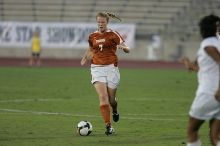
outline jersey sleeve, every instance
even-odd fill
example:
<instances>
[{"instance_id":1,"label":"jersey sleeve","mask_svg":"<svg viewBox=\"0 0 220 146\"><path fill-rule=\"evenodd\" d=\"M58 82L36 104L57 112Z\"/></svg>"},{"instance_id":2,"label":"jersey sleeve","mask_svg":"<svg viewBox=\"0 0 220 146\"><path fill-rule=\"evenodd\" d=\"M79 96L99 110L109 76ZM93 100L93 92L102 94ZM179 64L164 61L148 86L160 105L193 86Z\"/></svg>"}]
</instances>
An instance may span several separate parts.
<instances>
[{"instance_id":1,"label":"jersey sleeve","mask_svg":"<svg viewBox=\"0 0 220 146\"><path fill-rule=\"evenodd\" d=\"M214 43L214 45L220 53L220 41L217 39Z\"/></svg>"},{"instance_id":2,"label":"jersey sleeve","mask_svg":"<svg viewBox=\"0 0 220 146\"><path fill-rule=\"evenodd\" d=\"M219 52L220 50L220 42L216 39L208 39L204 40L201 44L201 47L204 48L211 46L215 47Z\"/></svg>"},{"instance_id":3,"label":"jersey sleeve","mask_svg":"<svg viewBox=\"0 0 220 146\"><path fill-rule=\"evenodd\" d=\"M115 36L114 34L114 40L117 45L121 44L121 43L125 42L121 35L116 31L114 31Z\"/></svg>"},{"instance_id":4,"label":"jersey sleeve","mask_svg":"<svg viewBox=\"0 0 220 146\"><path fill-rule=\"evenodd\" d=\"M91 35L90 34L88 41L90 47L92 47L93 46L92 41Z\"/></svg>"}]
</instances>

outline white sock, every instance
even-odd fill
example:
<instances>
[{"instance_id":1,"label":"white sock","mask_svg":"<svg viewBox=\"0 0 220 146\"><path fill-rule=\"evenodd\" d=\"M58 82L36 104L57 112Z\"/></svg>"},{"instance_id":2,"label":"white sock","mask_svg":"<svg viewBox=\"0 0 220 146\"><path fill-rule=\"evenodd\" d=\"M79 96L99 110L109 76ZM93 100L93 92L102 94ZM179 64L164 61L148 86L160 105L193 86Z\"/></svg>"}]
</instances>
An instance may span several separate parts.
<instances>
[{"instance_id":1,"label":"white sock","mask_svg":"<svg viewBox=\"0 0 220 146\"><path fill-rule=\"evenodd\" d=\"M216 146L220 146L220 141L218 141Z\"/></svg>"},{"instance_id":2,"label":"white sock","mask_svg":"<svg viewBox=\"0 0 220 146\"><path fill-rule=\"evenodd\" d=\"M198 138L198 140L192 143L187 143L187 146L201 146L201 142ZM217 146L218 146L218 145L217 144Z\"/></svg>"}]
</instances>

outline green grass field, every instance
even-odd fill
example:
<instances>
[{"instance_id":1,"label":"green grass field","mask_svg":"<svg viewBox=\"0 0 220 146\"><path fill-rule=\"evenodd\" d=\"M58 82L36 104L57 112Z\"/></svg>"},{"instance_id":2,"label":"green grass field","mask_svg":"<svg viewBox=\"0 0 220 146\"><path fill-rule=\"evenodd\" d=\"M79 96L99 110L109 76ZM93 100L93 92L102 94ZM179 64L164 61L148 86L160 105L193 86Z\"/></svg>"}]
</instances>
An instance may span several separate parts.
<instances>
[{"instance_id":1,"label":"green grass field","mask_svg":"<svg viewBox=\"0 0 220 146\"><path fill-rule=\"evenodd\" d=\"M196 78L196 74L192 73L190 74L184 70L135 69L121 69L121 83L117 93L121 118L118 123L113 123L116 133L110 136L104 134L105 128L102 119L100 115L98 98L93 87L90 83L90 73L89 68L26 68L0 67L0 146L184 146L186 138L185 134L188 117L187 114L195 93L197 83ZM82 120L87 120L92 123L94 129L91 135L86 137L79 136L76 132L77 123ZM207 124L204 124L200 133L204 146L211 146L208 140L207 129Z\"/></svg>"}]
</instances>

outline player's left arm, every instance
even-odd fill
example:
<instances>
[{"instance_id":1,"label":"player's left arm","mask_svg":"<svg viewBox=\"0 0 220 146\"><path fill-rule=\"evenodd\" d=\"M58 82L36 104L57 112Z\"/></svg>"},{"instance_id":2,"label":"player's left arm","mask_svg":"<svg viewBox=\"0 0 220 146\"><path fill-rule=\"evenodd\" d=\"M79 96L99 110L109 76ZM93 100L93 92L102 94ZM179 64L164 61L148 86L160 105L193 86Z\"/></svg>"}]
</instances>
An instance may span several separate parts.
<instances>
[{"instance_id":1,"label":"player's left arm","mask_svg":"<svg viewBox=\"0 0 220 146\"><path fill-rule=\"evenodd\" d=\"M123 42L121 44L117 46L119 48L117 49L122 49L125 53L129 53L130 52L130 48Z\"/></svg>"},{"instance_id":2,"label":"player's left arm","mask_svg":"<svg viewBox=\"0 0 220 146\"><path fill-rule=\"evenodd\" d=\"M220 67L220 54L216 47L212 46L209 46L205 48L206 53L216 62L219 64L219 69ZM218 100L220 103L220 80L219 83L219 87L215 95L217 101Z\"/></svg>"},{"instance_id":3,"label":"player's left arm","mask_svg":"<svg viewBox=\"0 0 220 146\"><path fill-rule=\"evenodd\" d=\"M220 54L216 47L214 46L209 46L205 48L206 53L217 63L220 65Z\"/></svg>"},{"instance_id":4,"label":"player's left arm","mask_svg":"<svg viewBox=\"0 0 220 146\"><path fill-rule=\"evenodd\" d=\"M117 49L122 49L125 53L129 53L130 52L130 48L126 45L124 40L121 35L117 32L115 30L115 36L114 34L113 40L117 45Z\"/></svg>"},{"instance_id":5,"label":"player's left arm","mask_svg":"<svg viewBox=\"0 0 220 146\"><path fill-rule=\"evenodd\" d=\"M219 82L219 87L215 95L216 100L220 102L220 80Z\"/></svg>"}]
</instances>

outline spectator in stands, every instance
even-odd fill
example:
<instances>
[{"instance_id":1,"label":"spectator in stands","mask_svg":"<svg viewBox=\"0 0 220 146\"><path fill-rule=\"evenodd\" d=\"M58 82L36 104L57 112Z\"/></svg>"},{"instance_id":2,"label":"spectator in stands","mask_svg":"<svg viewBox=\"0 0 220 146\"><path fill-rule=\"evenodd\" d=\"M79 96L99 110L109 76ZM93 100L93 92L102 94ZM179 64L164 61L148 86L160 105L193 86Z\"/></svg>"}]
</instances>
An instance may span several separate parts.
<instances>
[{"instance_id":1,"label":"spectator in stands","mask_svg":"<svg viewBox=\"0 0 220 146\"><path fill-rule=\"evenodd\" d=\"M147 59L150 61L157 61L161 59L160 56L161 58L161 39L159 35L157 34L153 34L151 40L150 44L146 47L148 47L148 54Z\"/></svg>"},{"instance_id":2,"label":"spectator in stands","mask_svg":"<svg viewBox=\"0 0 220 146\"><path fill-rule=\"evenodd\" d=\"M202 18L199 24L200 28L200 32L203 39L200 45L200 47L197 53L197 61L192 62L186 57L182 59L182 61L188 69L194 71L198 71L198 87L196 92L196 96L192 104L189 114L189 118L187 130L188 141L187 146L200 146L202 145L198 135L199 129L206 119L209 121L210 137L211 141L214 146L220 146L220 87L220 42L216 36L216 22L220 20L220 18L214 15L209 15Z\"/></svg>"},{"instance_id":3,"label":"spectator in stands","mask_svg":"<svg viewBox=\"0 0 220 146\"><path fill-rule=\"evenodd\" d=\"M31 44L31 55L29 63L30 66L36 65L39 66L41 65L40 52L41 54L41 44L39 36L39 34L36 30L36 32L34 32L32 37Z\"/></svg>"},{"instance_id":4,"label":"spectator in stands","mask_svg":"<svg viewBox=\"0 0 220 146\"><path fill-rule=\"evenodd\" d=\"M116 53L117 49L122 49L125 53L129 53L129 49L127 45L125 45L124 40L118 32L112 30L107 27L110 18L115 18L120 19L113 14L101 12L97 14L96 19L98 26L98 30L90 34L89 39L89 43L90 47L85 53L81 61L81 65L84 65L87 61L91 59L91 69L92 81L91 81L95 88L99 98L100 106L100 110L105 123L106 129L105 135L109 135L115 132L111 124L110 115L110 105L112 109L112 113L113 121L116 122L119 120L119 114L117 108L116 94L117 88L119 84L120 78L120 74L118 68L118 59Z\"/></svg>"},{"instance_id":5,"label":"spectator in stands","mask_svg":"<svg viewBox=\"0 0 220 146\"><path fill-rule=\"evenodd\" d=\"M177 40L176 50L175 54L172 54L171 57L173 61L179 61L180 58L183 57L184 53L185 45L184 46L185 42L185 41L184 37L180 37L178 41Z\"/></svg>"}]
</instances>

